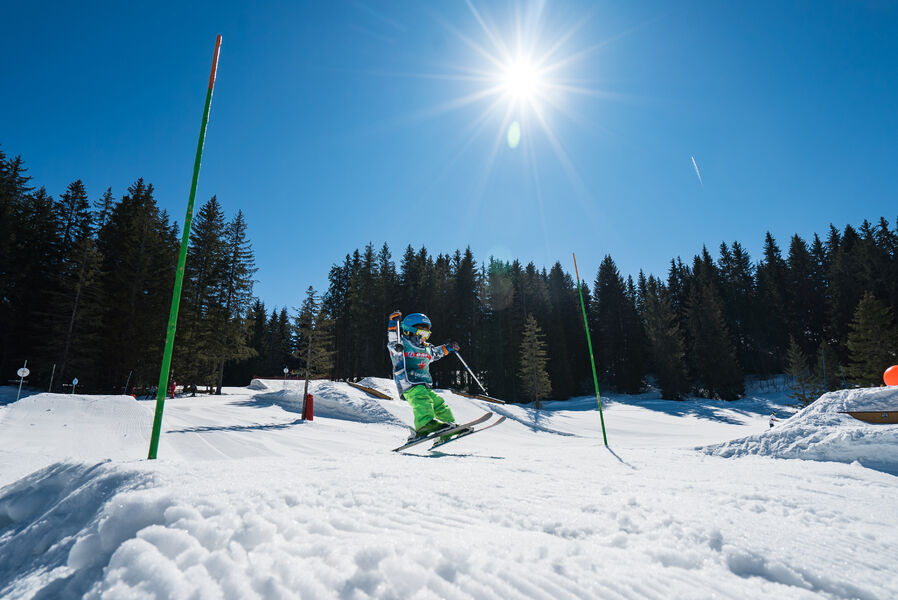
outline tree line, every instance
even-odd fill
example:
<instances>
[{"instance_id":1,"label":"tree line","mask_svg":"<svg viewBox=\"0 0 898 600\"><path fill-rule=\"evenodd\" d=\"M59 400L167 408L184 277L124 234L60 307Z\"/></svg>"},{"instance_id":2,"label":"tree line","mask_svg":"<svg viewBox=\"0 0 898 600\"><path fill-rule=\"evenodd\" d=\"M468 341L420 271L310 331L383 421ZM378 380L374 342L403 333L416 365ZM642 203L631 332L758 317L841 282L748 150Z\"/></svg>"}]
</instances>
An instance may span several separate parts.
<instances>
[{"instance_id":1,"label":"tree line","mask_svg":"<svg viewBox=\"0 0 898 600\"><path fill-rule=\"evenodd\" d=\"M592 394L592 376L576 280L557 262L549 269L491 258L479 263L469 248L436 255L408 246L396 262L387 244L356 249L330 269L327 289L319 293L310 287L295 309L269 307L252 295L254 259L242 212L227 220L215 196L200 207L193 223L172 369L176 381L210 386L246 385L253 376L283 376L283 371L341 380L390 375L390 362L386 350L386 315L395 310L427 313L433 321L433 342L458 341L463 356L492 395L514 402ZM592 282L580 284L601 386L629 394L656 385L667 399L694 394L723 399L739 398L747 375L764 377L785 372L793 376L797 398L851 384L878 385L883 369L896 362L898 291L898 232L882 217L876 222L830 229L808 241L794 234L784 252L769 232L757 261L737 242L721 243L715 257L706 247L690 261L672 259L666 275L623 276L610 255L604 257ZM33 385L46 386L54 376L54 392L76 375L87 390L112 391L155 383L161 358L179 242L178 226L155 203L152 186L139 179L117 200L109 189L91 205L82 182L74 181L58 199L32 186L20 157L8 158L0 151L0 374L8 381L27 358ZM437 386L477 389L459 360L451 356L432 365Z\"/></svg>"},{"instance_id":2,"label":"tree line","mask_svg":"<svg viewBox=\"0 0 898 600\"><path fill-rule=\"evenodd\" d=\"M818 392L850 385L880 385L883 370L897 360L898 338L894 315L898 307L898 232L882 217L875 226L866 220L858 229L848 224L842 231L831 226L824 240L816 233L809 242L793 234L785 255L771 234L766 234L761 258L754 262L740 242L721 243L716 258L705 248L689 262L673 258L666 276L623 277L610 255L604 258L591 285L581 285L601 385L618 391L635 394L654 382L665 398L678 399L690 394L730 400L742 396L746 375L763 377L786 372L817 382ZM434 341L457 340L465 357L492 394L511 401L537 400L541 397L563 398L592 392L590 365L576 283L558 261L548 270L492 258L478 265L469 249L431 256L426 249L405 248L397 269L386 243L377 251L371 243L332 268L323 304L330 319L334 356L332 376L343 379L390 372L385 351L384 316L393 310L426 312L434 323ZM462 366L450 358L432 365L437 386L472 386ZM533 360L546 366L534 370Z\"/></svg>"},{"instance_id":3,"label":"tree line","mask_svg":"<svg viewBox=\"0 0 898 600\"><path fill-rule=\"evenodd\" d=\"M109 188L92 203L81 180L74 181L55 199L42 187L34 188L21 157L9 158L0 150L0 375L6 383L27 359L30 385L63 392L77 377L79 390L123 393L146 389L158 380L180 241L179 228L156 204L153 186L138 178L118 200ZM228 221L214 195L198 212L192 228L179 317L172 376L183 383L221 388L224 365L251 355L245 331L255 269L245 218L240 211Z\"/></svg>"}]
</instances>

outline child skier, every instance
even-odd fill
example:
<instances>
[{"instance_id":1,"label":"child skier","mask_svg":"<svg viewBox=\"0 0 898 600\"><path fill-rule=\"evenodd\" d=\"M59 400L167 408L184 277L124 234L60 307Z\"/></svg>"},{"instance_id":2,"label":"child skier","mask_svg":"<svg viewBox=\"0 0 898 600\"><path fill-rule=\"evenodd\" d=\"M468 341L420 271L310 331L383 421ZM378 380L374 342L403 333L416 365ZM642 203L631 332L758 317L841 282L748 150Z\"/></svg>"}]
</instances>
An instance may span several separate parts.
<instances>
[{"instance_id":1,"label":"child skier","mask_svg":"<svg viewBox=\"0 0 898 600\"><path fill-rule=\"evenodd\" d=\"M393 376L401 398L405 399L412 407L414 412L414 433L409 439L421 437L455 426L454 418L450 409L441 397L431 390L433 383L429 370L430 363L458 350L459 346L454 342L448 342L439 346L433 346L427 342L431 332L431 322L426 315L419 313L410 314L400 321L402 315L398 311L390 314L388 328L388 348L393 366ZM463 433L465 429L446 436L450 437Z\"/></svg>"}]
</instances>

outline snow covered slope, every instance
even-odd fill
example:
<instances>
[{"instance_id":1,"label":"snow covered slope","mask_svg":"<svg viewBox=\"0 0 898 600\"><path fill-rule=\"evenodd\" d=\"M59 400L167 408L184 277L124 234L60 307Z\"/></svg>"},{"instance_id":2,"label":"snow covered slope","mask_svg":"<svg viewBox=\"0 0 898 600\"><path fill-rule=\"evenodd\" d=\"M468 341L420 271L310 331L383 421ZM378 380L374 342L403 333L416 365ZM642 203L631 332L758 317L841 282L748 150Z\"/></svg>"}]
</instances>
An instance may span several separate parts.
<instances>
[{"instance_id":1,"label":"snow covered slope","mask_svg":"<svg viewBox=\"0 0 898 600\"><path fill-rule=\"evenodd\" d=\"M728 404L702 401L670 403L651 396L603 398L610 449L603 448L594 398L548 404L542 412L519 406L494 406L446 393L459 420L493 409L509 416L506 424L448 446L439 453L396 454L389 451L405 437L411 409L399 400L378 400L343 384L312 382L317 411L314 422L301 422L296 413L302 382L258 381L249 389L227 389L225 395L168 400L158 461L144 461L154 402L118 397L37 395L0 408L0 590L1 598L658 598L898 598L894 566L898 555L896 477L855 464L778 460L754 454L724 459L693 448L764 432L772 398L756 398ZM389 394L389 380L368 380Z\"/></svg>"},{"instance_id":2,"label":"snow covered slope","mask_svg":"<svg viewBox=\"0 0 898 600\"><path fill-rule=\"evenodd\" d=\"M780 425L762 433L712 446L706 449L708 453L726 457L753 455L823 461L854 462L898 476L898 425L864 423L849 415L848 411L898 410L898 388L868 388L863 389L842 390L828 393Z\"/></svg>"}]
</instances>

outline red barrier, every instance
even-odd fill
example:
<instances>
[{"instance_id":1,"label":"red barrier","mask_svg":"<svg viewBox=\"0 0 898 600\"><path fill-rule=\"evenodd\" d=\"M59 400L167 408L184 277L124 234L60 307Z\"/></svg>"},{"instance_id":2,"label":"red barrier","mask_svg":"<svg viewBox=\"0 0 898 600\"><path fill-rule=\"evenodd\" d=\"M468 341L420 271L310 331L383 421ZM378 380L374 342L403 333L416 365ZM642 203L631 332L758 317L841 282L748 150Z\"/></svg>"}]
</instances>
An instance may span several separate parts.
<instances>
[{"instance_id":1,"label":"red barrier","mask_svg":"<svg viewBox=\"0 0 898 600\"><path fill-rule=\"evenodd\" d=\"M305 420L312 421L314 412L313 407L313 394L307 394L306 398L305 409L303 417Z\"/></svg>"}]
</instances>

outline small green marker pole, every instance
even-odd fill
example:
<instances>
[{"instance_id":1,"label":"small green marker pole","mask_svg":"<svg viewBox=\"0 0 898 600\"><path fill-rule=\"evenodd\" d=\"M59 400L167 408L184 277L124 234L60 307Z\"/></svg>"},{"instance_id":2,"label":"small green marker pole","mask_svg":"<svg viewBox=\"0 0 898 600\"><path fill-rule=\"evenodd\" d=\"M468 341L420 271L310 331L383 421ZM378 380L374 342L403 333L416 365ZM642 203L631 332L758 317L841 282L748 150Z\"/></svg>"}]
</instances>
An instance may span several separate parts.
<instances>
[{"instance_id":1,"label":"small green marker pole","mask_svg":"<svg viewBox=\"0 0 898 600\"><path fill-rule=\"evenodd\" d=\"M596 394L602 429L604 443L607 448L608 445L603 415L602 405L596 371L593 351L591 343L586 312L581 288L580 281L575 254L572 253L575 268L575 272L577 279L577 287L583 316L592 369L592 373L594 380Z\"/></svg>"},{"instance_id":2,"label":"small green marker pole","mask_svg":"<svg viewBox=\"0 0 898 600\"><path fill-rule=\"evenodd\" d=\"M159 380L155 413L148 456L148 460L156 458L164 408L165 396L167 388L184 274L198 178L217 69L222 36L218 35L215 43L213 59L196 153L192 180L178 260L164 350Z\"/></svg>"}]
</instances>

